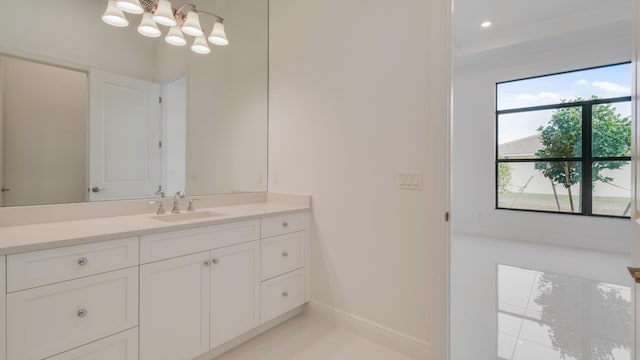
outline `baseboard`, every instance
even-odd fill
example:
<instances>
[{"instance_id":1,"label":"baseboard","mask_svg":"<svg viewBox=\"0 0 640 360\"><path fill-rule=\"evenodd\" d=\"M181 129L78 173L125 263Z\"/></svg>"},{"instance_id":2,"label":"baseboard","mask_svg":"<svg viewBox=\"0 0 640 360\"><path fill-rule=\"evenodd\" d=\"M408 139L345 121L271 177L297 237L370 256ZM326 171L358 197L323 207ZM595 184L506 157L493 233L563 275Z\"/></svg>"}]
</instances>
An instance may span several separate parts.
<instances>
[{"instance_id":1,"label":"baseboard","mask_svg":"<svg viewBox=\"0 0 640 360\"><path fill-rule=\"evenodd\" d=\"M253 338L290 319L303 313L303 307L301 306L286 313L255 328L244 334L239 336L228 342L219 346L212 350L198 357L193 360L211 360Z\"/></svg>"},{"instance_id":2,"label":"baseboard","mask_svg":"<svg viewBox=\"0 0 640 360\"><path fill-rule=\"evenodd\" d=\"M431 344L425 341L409 335L339 309L336 309L328 305L313 300L305 306L305 313L312 318L315 318L333 321L341 327L358 335L415 359L429 359L431 352Z\"/></svg>"}]
</instances>

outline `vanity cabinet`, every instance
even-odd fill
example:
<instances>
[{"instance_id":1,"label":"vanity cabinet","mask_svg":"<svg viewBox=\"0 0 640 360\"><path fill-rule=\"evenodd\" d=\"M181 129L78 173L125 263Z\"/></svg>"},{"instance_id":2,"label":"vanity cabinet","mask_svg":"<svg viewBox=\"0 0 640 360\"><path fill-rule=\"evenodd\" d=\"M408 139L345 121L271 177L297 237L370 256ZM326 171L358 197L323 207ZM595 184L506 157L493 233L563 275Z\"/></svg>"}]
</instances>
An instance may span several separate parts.
<instances>
[{"instance_id":1,"label":"vanity cabinet","mask_svg":"<svg viewBox=\"0 0 640 360\"><path fill-rule=\"evenodd\" d=\"M190 360L260 325L260 240L252 240L254 231L245 231L255 224L258 232L259 222L251 221L243 224L223 224L226 230L234 233L234 241L241 244L220 247L210 250L142 265L140 271L140 310L140 359L159 360ZM174 247L166 243L177 241L184 243L187 248L194 249L194 244L187 244L192 238L203 247L219 246L219 228L212 227L208 243L206 228L150 236L141 240L146 243ZM154 254L166 254L163 250ZM183 249L175 249L178 254Z\"/></svg>"},{"instance_id":2,"label":"vanity cabinet","mask_svg":"<svg viewBox=\"0 0 640 360\"><path fill-rule=\"evenodd\" d=\"M113 240L0 256L0 324L7 324L0 327L0 360L191 360L210 352L220 351L222 345L248 333L256 335L260 326L309 301L309 215L307 211L265 216L211 225L201 226Z\"/></svg>"},{"instance_id":3,"label":"vanity cabinet","mask_svg":"<svg viewBox=\"0 0 640 360\"><path fill-rule=\"evenodd\" d=\"M136 327L138 323L138 237L129 238L8 255L6 259L7 283L2 299L6 301L7 316L6 321L7 327L6 342L7 360L38 360L55 356L66 359L69 355L73 359L100 359L98 352L82 348L86 345L100 339L104 344L114 340L109 337ZM134 345L128 340L126 360L134 360L132 347L137 347L137 337ZM76 349L73 354L63 354L70 349Z\"/></svg>"},{"instance_id":4,"label":"vanity cabinet","mask_svg":"<svg viewBox=\"0 0 640 360\"><path fill-rule=\"evenodd\" d=\"M39 360L137 326L138 318L138 269L135 267L102 274L11 293L7 295L7 347L9 360Z\"/></svg>"}]
</instances>

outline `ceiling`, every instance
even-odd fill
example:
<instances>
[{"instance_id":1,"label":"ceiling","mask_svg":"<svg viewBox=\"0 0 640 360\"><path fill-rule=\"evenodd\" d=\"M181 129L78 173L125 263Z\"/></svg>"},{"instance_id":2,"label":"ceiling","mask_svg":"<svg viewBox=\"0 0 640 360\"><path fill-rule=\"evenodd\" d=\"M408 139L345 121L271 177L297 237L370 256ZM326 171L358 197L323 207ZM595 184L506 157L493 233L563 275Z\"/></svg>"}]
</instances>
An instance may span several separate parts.
<instances>
[{"instance_id":1,"label":"ceiling","mask_svg":"<svg viewBox=\"0 0 640 360\"><path fill-rule=\"evenodd\" d=\"M478 54L530 42L540 42L540 40L561 36L584 40L584 33L598 29L605 32L607 28L621 28L620 24L629 25L633 22L633 0L454 0L454 20L453 49L454 59L458 60ZM480 24L485 21L492 21L492 26L488 28L481 28Z\"/></svg>"}]
</instances>

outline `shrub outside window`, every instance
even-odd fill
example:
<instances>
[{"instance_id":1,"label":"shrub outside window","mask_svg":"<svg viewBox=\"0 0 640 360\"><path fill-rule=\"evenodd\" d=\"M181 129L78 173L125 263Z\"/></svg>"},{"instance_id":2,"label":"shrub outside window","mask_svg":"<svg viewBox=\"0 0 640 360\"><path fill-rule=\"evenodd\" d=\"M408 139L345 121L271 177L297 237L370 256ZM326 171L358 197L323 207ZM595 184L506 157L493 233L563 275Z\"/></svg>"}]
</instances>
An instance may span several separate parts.
<instances>
[{"instance_id":1,"label":"shrub outside window","mask_svg":"<svg viewBox=\"0 0 640 360\"><path fill-rule=\"evenodd\" d=\"M615 217L629 217L631 196L631 64L626 63L501 83L496 84L496 208Z\"/></svg>"}]
</instances>

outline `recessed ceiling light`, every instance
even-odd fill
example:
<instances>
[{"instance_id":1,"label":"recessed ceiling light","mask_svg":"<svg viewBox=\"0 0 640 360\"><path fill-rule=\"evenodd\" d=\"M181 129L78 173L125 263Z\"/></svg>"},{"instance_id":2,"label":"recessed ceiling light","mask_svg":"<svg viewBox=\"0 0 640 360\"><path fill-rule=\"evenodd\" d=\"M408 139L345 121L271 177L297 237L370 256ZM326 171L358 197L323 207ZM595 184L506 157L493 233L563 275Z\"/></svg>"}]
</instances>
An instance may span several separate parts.
<instances>
[{"instance_id":1,"label":"recessed ceiling light","mask_svg":"<svg viewBox=\"0 0 640 360\"><path fill-rule=\"evenodd\" d=\"M486 21L481 23L481 27L486 28L491 26L492 25L491 21Z\"/></svg>"}]
</instances>

